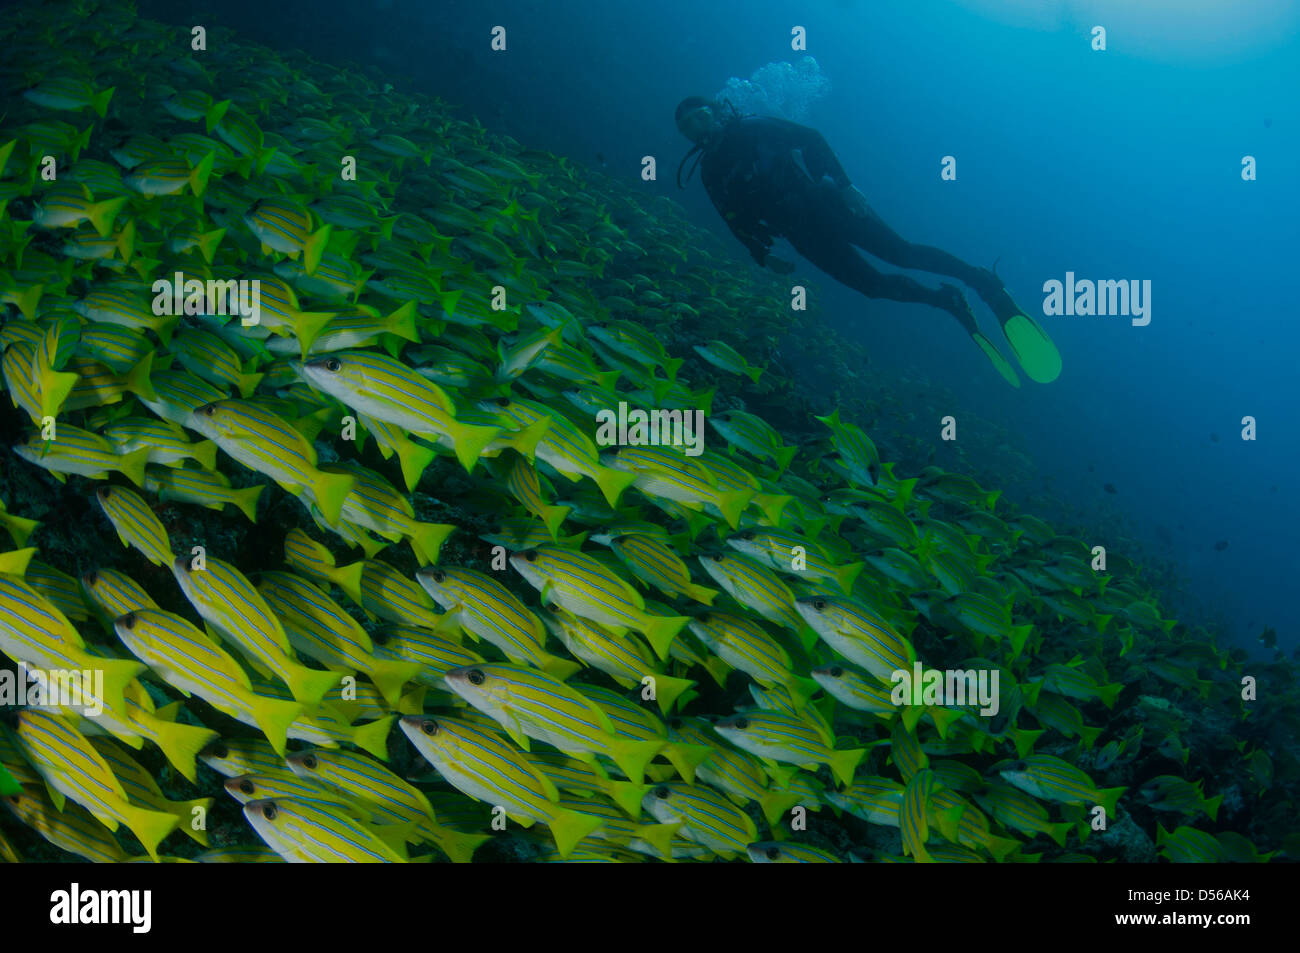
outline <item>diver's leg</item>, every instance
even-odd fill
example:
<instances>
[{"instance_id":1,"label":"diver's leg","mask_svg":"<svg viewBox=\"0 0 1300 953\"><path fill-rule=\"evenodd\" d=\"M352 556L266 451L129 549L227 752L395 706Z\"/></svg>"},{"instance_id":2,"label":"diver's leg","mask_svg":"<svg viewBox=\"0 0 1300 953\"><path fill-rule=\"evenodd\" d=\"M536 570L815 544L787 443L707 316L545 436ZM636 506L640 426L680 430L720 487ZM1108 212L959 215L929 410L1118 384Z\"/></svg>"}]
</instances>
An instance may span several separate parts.
<instances>
[{"instance_id":1,"label":"diver's leg","mask_svg":"<svg viewBox=\"0 0 1300 953\"><path fill-rule=\"evenodd\" d=\"M1003 287L1001 282L991 270L973 266L940 248L913 243L904 239L896 232L870 207L864 207L862 214L853 216L845 230L851 242L874 256L900 267L944 275L958 279L974 290L992 309Z\"/></svg>"},{"instance_id":2,"label":"diver's leg","mask_svg":"<svg viewBox=\"0 0 1300 953\"><path fill-rule=\"evenodd\" d=\"M815 237L793 237L789 240L803 256L836 280L868 297L911 303L923 303L952 314L969 334L978 331L973 313L961 292L953 285L946 284L937 289L930 288L905 275L879 272L846 241L827 240L823 234Z\"/></svg>"}]
</instances>

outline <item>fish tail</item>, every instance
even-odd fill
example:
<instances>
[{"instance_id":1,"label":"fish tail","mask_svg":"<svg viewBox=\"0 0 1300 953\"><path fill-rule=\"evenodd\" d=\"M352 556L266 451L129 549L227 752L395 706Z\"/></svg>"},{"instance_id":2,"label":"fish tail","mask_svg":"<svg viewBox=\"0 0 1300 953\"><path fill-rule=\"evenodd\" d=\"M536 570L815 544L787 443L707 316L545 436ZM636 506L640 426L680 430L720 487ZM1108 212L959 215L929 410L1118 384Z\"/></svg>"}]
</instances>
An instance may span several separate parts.
<instances>
[{"instance_id":1,"label":"fish tail","mask_svg":"<svg viewBox=\"0 0 1300 953\"><path fill-rule=\"evenodd\" d=\"M932 720L941 739L946 739L949 727L963 716L962 712L942 707L932 707L926 709Z\"/></svg>"},{"instance_id":2,"label":"fish tail","mask_svg":"<svg viewBox=\"0 0 1300 953\"><path fill-rule=\"evenodd\" d=\"M834 575L846 594L851 594L856 581L865 566L865 562L856 562L839 567Z\"/></svg>"},{"instance_id":3,"label":"fish tail","mask_svg":"<svg viewBox=\"0 0 1300 953\"><path fill-rule=\"evenodd\" d=\"M128 221L119 234L116 244L123 261L129 263L134 253L136 231L134 221ZM170 343L170 332L162 343L166 344ZM169 323L173 326L177 322L173 321ZM180 320L178 315L176 320Z\"/></svg>"},{"instance_id":4,"label":"fish tail","mask_svg":"<svg viewBox=\"0 0 1300 953\"><path fill-rule=\"evenodd\" d=\"M154 357L157 352L151 349L130 369L124 380L124 385L128 391L146 400L156 400L156 396L151 380Z\"/></svg>"},{"instance_id":5,"label":"fish tail","mask_svg":"<svg viewBox=\"0 0 1300 953\"><path fill-rule=\"evenodd\" d=\"M233 503L247 518L250 522L257 524L257 503L264 488L263 484L238 490L231 492L229 502ZM215 454L215 444L212 449L212 453Z\"/></svg>"},{"instance_id":6,"label":"fish tail","mask_svg":"<svg viewBox=\"0 0 1300 953\"><path fill-rule=\"evenodd\" d=\"M215 152L209 152L192 170L189 177L190 186L195 196L201 197L206 189L213 167L215 156Z\"/></svg>"},{"instance_id":7,"label":"fish tail","mask_svg":"<svg viewBox=\"0 0 1300 953\"><path fill-rule=\"evenodd\" d=\"M725 689L727 680L729 675L732 670L730 665L717 656L709 655L705 662L705 669L719 687Z\"/></svg>"},{"instance_id":8,"label":"fish tail","mask_svg":"<svg viewBox=\"0 0 1300 953\"><path fill-rule=\"evenodd\" d=\"M188 801L172 802L169 806L169 812L175 815L178 819L178 829L204 847L210 846L205 826L196 827L193 822L196 818L195 809L200 809L201 813L197 817L206 819L214 802L214 798L208 797Z\"/></svg>"},{"instance_id":9,"label":"fish tail","mask_svg":"<svg viewBox=\"0 0 1300 953\"><path fill-rule=\"evenodd\" d=\"M1212 822L1217 822L1217 813L1223 799L1223 795L1219 795L1212 798L1204 800L1202 806L1206 813L1210 818Z\"/></svg>"},{"instance_id":10,"label":"fish tail","mask_svg":"<svg viewBox=\"0 0 1300 953\"><path fill-rule=\"evenodd\" d=\"M12 299L24 317L34 321L36 317L36 309L44 290L44 284L33 284L12 295Z\"/></svg>"},{"instance_id":11,"label":"fish tail","mask_svg":"<svg viewBox=\"0 0 1300 953\"><path fill-rule=\"evenodd\" d=\"M583 668L580 664L570 659L544 653L540 661L539 667L542 671L563 681Z\"/></svg>"},{"instance_id":12,"label":"fish tail","mask_svg":"<svg viewBox=\"0 0 1300 953\"><path fill-rule=\"evenodd\" d=\"M196 781L196 758L206 745L218 737L218 733L210 729L172 721L160 721L154 726L156 743L171 764L192 784Z\"/></svg>"},{"instance_id":13,"label":"fish tail","mask_svg":"<svg viewBox=\"0 0 1300 953\"><path fill-rule=\"evenodd\" d=\"M775 831L780 829L779 824L781 817L800 803L802 797L798 794L780 791L767 791L758 800L759 806L769 826Z\"/></svg>"},{"instance_id":14,"label":"fish tail","mask_svg":"<svg viewBox=\"0 0 1300 953\"><path fill-rule=\"evenodd\" d=\"M174 814L138 808L124 803L119 808L124 823L136 836L154 861L158 860L157 847L177 826L180 819Z\"/></svg>"},{"instance_id":15,"label":"fish tail","mask_svg":"<svg viewBox=\"0 0 1300 953\"><path fill-rule=\"evenodd\" d=\"M692 785L695 781L695 769L711 756L712 749L706 746L673 742L663 746L661 753L666 757L686 782Z\"/></svg>"},{"instance_id":16,"label":"fish tail","mask_svg":"<svg viewBox=\"0 0 1300 953\"><path fill-rule=\"evenodd\" d=\"M1128 789L1124 786L1114 787L1115 788L1099 789L1097 792L1099 801L1106 812L1108 818L1112 818L1116 817L1117 805L1118 800L1122 793Z\"/></svg>"},{"instance_id":17,"label":"fish tail","mask_svg":"<svg viewBox=\"0 0 1300 953\"><path fill-rule=\"evenodd\" d=\"M338 567L328 574L330 581L337 586L358 606L362 606L361 581L365 566L364 561L358 561L346 566Z\"/></svg>"},{"instance_id":18,"label":"fish tail","mask_svg":"<svg viewBox=\"0 0 1300 953\"><path fill-rule=\"evenodd\" d=\"M437 562L442 544L457 527L453 524L415 523L410 530L410 545L420 564L424 565Z\"/></svg>"},{"instance_id":19,"label":"fish tail","mask_svg":"<svg viewBox=\"0 0 1300 953\"><path fill-rule=\"evenodd\" d=\"M685 624L690 620L686 617L651 616L646 614L640 630L661 660L667 661L672 643Z\"/></svg>"},{"instance_id":20,"label":"fish tail","mask_svg":"<svg viewBox=\"0 0 1300 953\"><path fill-rule=\"evenodd\" d=\"M437 836L432 838L434 842L448 857L454 863L470 863L477 848L491 839L490 835L475 834L459 832L446 828L438 828Z\"/></svg>"},{"instance_id":21,"label":"fish tail","mask_svg":"<svg viewBox=\"0 0 1300 953\"><path fill-rule=\"evenodd\" d=\"M660 674L654 675L656 690L656 701L665 716L670 714L675 704L684 692L692 688L697 684L694 680Z\"/></svg>"},{"instance_id":22,"label":"fish tail","mask_svg":"<svg viewBox=\"0 0 1300 953\"><path fill-rule=\"evenodd\" d=\"M385 318L385 328L389 333L412 343L420 343L420 336L416 325L417 307L417 301L408 301Z\"/></svg>"},{"instance_id":23,"label":"fish tail","mask_svg":"<svg viewBox=\"0 0 1300 953\"><path fill-rule=\"evenodd\" d=\"M732 529L738 529L740 515L753 497L753 490L736 490L717 494L714 501L716 506Z\"/></svg>"},{"instance_id":24,"label":"fish tail","mask_svg":"<svg viewBox=\"0 0 1300 953\"><path fill-rule=\"evenodd\" d=\"M546 822L555 841L557 849L561 857L567 859L581 840L590 834L604 823L602 819L596 816L565 809L556 809Z\"/></svg>"},{"instance_id":25,"label":"fish tail","mask_svg":"<svg viewBox=\"0 0 1300 953\"><path fill-rule=\"evenodd\" d=\"M790 465L797 453L798 447L783 447L773 450L772 454L778 465L779 473L783 473Z\"/></svg>"},{"instance_id":26,"label":"fish tail","mask_svg":"<svg viewBox=\"0 0 1300 953\"><path fill-rule=\"evenodd\" d=\"M546 436L551 424L550 418L541 418L513 433L509 444L530 462L534 461L537 444Z\"/></svg>"},{"instance_id":27,"label":"fish tail","mask_svg":"<svg viewBox=\"0 0 1300 953\"><path fill-rule=\"evenodd\" d=\"M750 377L753 383L757 384L763 372L762 368L751 366L747 366L744 371L745 374ZM788 462L782 467L788 466Z\"/></svg>"},{"instance_id":28,"label":"fish tail","mask_svg":"<svg viewBox=\"0 0 1300 953\"><path fill-rule=\"evenodd\" d=\"M88 210L88 218L100 237L105 239L111 233L114 220L128 200L127 195L107 200L91 205Z\"/></svg>"},{"instance_id":29,"label":"fish tail","mask_svg":"<svg viewBox=\"0 0 1300 953\"><path fill-rule=\"evenodd\" d=\"M1070 822L1060 822L1046 825L1045 831L1060 847L1064 847L1069 833L1073 826Z\"/></svg>"},{"instance_id":30,"label":"fish tail","mask_svg":"<svg viewBox=\"0 0 1300 953\"><path fill-rule=\"evenodd\" d=\"M295 699L311 710L319 707L325 695L341 681L341 673L313 669L297 664L286 665L284 679Z\"/></svg>"},{"instance_id":31,"label":"fish tail","mask_svg":"<svg viewBox=\"0 0 1300 953\"><path fill-rule=\"evenodd\" d=\"M1098 687L1098 694L1104 704L1108 709L1113 708L1118 698L1124 687L1122 683L1112 683Z\"/></svg>"},{"instance_id":32,"label":"fish tail","mask_svg":"<svg viewBox=\"0 0 1300 953\"><path fill-rule=\"evenodd\" d=\"M31 534L41 525L39 521L22 518L9 513L0 513L0 521L8 530L16 545L20 548L24 547Z\"/></svg>"},{"instance_id":33,"label":"fish tail","mask_svg":"<svg viewBox=\"0 0 1300 953\"><path fill-rule=\"evenodd\" d=\"M467 472L472 473L474 466L484 449L501 434L501 428L464 424L454 420L449 427L449 435L452 441L455 455Z\"/></svg>"},{"instance_id":34,"label":"fish tail","mask_svg":"<svg viewBox=\"0 0 1300 953\"><path fill-rule=\"evenodd\" d=\"M558 541L560 529L565 519L571 511L571 507L559 506L541 506L537 514L541 519L549 532L553 541Z\"/></svg>"},{"instance_id":35,"label":"fish tail","mask_svg":"<svg viewBox=\"0 0 1300 953\"><path fill-rule=\"evenodd\" d=\"M227 99L214 103L205 113L205 132L210 135L213 129L222 119L231 104L231 100Z\"/></svg>"},{"instance_id":36,"label":"fish tail","mask_svg":"<svg viewBox=\"0 0 1300 953\"><path fill-rule=\"evenodd\" d=\"M93 109L100 118L105 118L107 107L115 91L115 87L109 87L109 88L93 95L91 105Z\"/></svg>"},{"instance_id":37,"label":"fish tail","mask_svg":"<svg viewBox=\"0 0 1300 953\"><path fill-rule=\"evenodd\" d=\"M607 793L617 806L632 818L636 819L640 817L643 798L648 789L646 785L627 781L611 780L608 784Z\"/></svg>"},{"instance_id":38,"label":"fish tail","mask_svg":"<svg viewBox=\"0 0 1300 953\"><path fill-rule=\"evenodd\" d=\"M376 660L367 668L366 673L390 707L397 710L404 685L416 679L423 668L419 663L409 662Z\"/></svg>"},{"instance_id":39,"label":"fish tail","mask_svg":"<svg viewBox=\"0 0 1300 953\"><path fill-rule=\"evenodd\" d=\"M687 584L682 591L684 595L693 600L709 606L713 605L713 600L720 594L719 590L712 589L707 587L695 584Z\"/></svg>"},{"instance_id":40,"label":"fish tail","mask_svg":"<svg viewBox=\"0 0 1300 953\"><path fill-rule=\"evenodd\" d=\"M150 452L150 447L142 447L136 450L117 458L117 469L130 480L138 486L143 487L145 466Z\"/></svg>"},{"instance_id":41,"label":"fish tail","mask_svg":"<svg viewBox=\"0 0 1300 953\"><path fill-rule=\"evenodd\" d=\"M406 440L398 443L395 448L408 492L413 492L418 485L423 472L436 456L435 450L410 440Z\"/></svg>"},{"instance_id":42,"label":"fish tail","mask_svg":"<svg viewBox=\"0 0 1300 953\"><path fill-rule=\"evenodd\" d=\"M388 754L387 741L392 725L396 719L396 715L390 715L375 721L356 727L353 731L351 740L354 745L368 752L384 762L388 762Z\"/></svg>"},{"instance_id":43,"label":"fish tail","mask_svg":"<svg viewBox=\"0 0 1300 953\"><path fill-rule=\"evenodd\" d=\"M769 522L778 527L783 527L787 524L782 520L783 509L794 499L789 495L778 495L759 493L754 496L753 500L760 508Z\"/></svg>"},{"instance_id":44,"label":"fish tail","mask_svg":"<svg viewBox=\"0 0 1300 953\"><path fill-rule=\"evenodd\" d=\"M346 498L352 491L355 485L355 477L349 474L338 474L317 470L311 488L319 509L331 525L339 523L342 507Z\"/></svg>"},{"instance_id":45,"label":"fish tail","mask_svg":"<svg viewBox=\"0 0 1300 953\"><path fill-rule=\"evenodd\" d=\"M295 312L292 320L295 336L299 342L302 359L306 359L315 340L327 324L336 317L336 313L324 312Z\"/></svg>"},{"instance_id":46,"label":"fish tail","mask_svg":"<svg viewBox=\"0 0 1300 953\"><path fill-rule=\"evenodd\" d=\"M254 695L250 701L253 718L276 752L283 757L287 748L287 734L291 725L304 711L303 704L262 696Z\"/></svg>"},{"instance_id":47,"label":"fish tail","mask_svg":"<svg viewBox=\"0 0 1300 953\"><path fill-rule=\"evenodd\" d=\"M621 738L613 738L610 743L607 752L627 778L635 783L642 783L646 766L664 747L663 739L655 739L647 741L634 741Z\"/></svg>"},{"instance_id":48,"label":"fish tail","mask_svg":"<svg viewBox=\"0 0 1300 953\"><path fill-rule=\"evenodd\" d=\"M264 373L244 373L238 375L236 379L236 385L242 397L247 398L253 394L257 387L264 377Z\"/></svg>"},{"instance_id":49,"label":"fish tail","mask_svg":"<svg viewBox=\"0 0 1300 953\"><path fill-rule=\"evenodd\" d=\"M800 709L804 707L821 688L817 682L810 678L792 675L785 686Z\"/></svg>"},{"instance_id":50,"label":"fish tail","mask_svg":"<svg viewBox=\"0 0 1300 953\"><path fill-rule=\"evenodd\" d=\"M200 236L197 245L202 256L207 263L211 264L214 259L216 251L226 233L226 228L223 227L207 232Z\"/></svg>"},{"instance_id":51,"label":"fish tail","mask_svg":"<svg viewBox=\"0 0 1300 953\"><path fill-rule=\"evenodd\" d=\"M328 243L333 226L327 222L316 232L309 236L304 245L303 254L303 262L304 272L310 276L316 271Z\"/></svg>"},{"instance_id":52,"label":"fish tail","mask_svg":"<svg viewBox=\"0 0 1300 953\"><path fill-rule=\"evenodd\" d=\"M55 371L47 367L41 371L41 378L39 382L41 410L41 416L55 417L80 378L76 373Z\"/></svg>"},{"instance_id":53,"label":"fish tail","mask_svg":"<svg viewBox=\"0 0 1300 953\"><path fill-rule=\"evenodd\" d=\"M852 785L854 774L859 763L868 751L864 748L832 751L829 762L833 774L847 787Z\"/></svg>"},{"instance_id":54,"label":"fish tail","mask_svg":"<svg viewBox=\"0 0 1300 953\"><path fill-rule=\"evenodd\" d=\"M678 822L676 823L643 825L636 828L635 835L656 849L664 860L671 860L671 844L682 824Z\"/></svg>"},{"instance_id":55,"label":"fish tail","mask_svg":"<svg viewBox=\"0 0 1300 953\"><path fill-rule=\"evenodd\" d=\"M592 476L611 508L615 508L622 493L635 479L634 473L603 466L597 466Z\"/></svg>"},{"instance_id":56,"label":"fish tail","mask_svg":"<svg viewBox=\"0 0 1300 953\"><path fill-rule=\"evenodd\" d=\"M1033 624L1026 624L1021 626L1014 626L1009 630L1008 637L1012 648L1011 659L1017 659L1023 650L1025 644L1029 637L1032 633L1034 628Z\"/></svg>"}]
</instances>

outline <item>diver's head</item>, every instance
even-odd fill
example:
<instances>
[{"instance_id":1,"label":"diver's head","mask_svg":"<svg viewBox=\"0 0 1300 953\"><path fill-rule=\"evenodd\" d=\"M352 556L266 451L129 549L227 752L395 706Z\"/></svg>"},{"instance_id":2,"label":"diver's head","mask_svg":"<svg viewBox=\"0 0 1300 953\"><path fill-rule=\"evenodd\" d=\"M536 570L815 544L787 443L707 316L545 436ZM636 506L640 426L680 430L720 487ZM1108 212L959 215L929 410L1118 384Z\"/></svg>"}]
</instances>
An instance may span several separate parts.
<instances>
[{"instance_id":1,"label":"diver's head","mask_svg":"<svg viewBox=\"0 0 1300 953\"><path fill-rule=\"evenodd\" d=\"M701 97L693 96L685 99L678 105L675 115L677 127L684 136L698 146L702 146L714 135L721 125L717 103Z\"/></svg>"}]
</instances>

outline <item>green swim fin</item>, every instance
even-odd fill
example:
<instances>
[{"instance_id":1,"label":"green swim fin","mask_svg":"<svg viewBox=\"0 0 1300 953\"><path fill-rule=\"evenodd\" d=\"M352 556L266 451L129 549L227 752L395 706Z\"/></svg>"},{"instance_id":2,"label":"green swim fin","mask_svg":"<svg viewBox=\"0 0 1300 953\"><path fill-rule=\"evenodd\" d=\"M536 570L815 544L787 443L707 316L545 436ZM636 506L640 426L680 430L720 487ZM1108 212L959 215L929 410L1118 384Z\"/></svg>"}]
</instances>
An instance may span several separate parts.
<instances>
[{"instance_id":1,"label":"green swim fin","mask_svg":"<svg viewBox=\"0 0 1300 953\"><path fill-rule=\"evenodd\" d=\"M972 339L981 349L997 371L1014 387L1020 387L1019 377L1011 365L982 333L976 332L971 335Z\"/></svg>"},{"instance_id":2,"label":"green swim fin","mask_svg":"<svg viewBox=\"0 0 1300 953\"><path fill-rule=\"evenodd\" d=\"M1047 333L1031 318L1022 312L1013 315L1001 321L1004 334L1022 368L1030 379L1040 383L1050 383L1058 377L1062 369L1062 360L1058 350Z\"/></svg>"},{"instance_id":3,"label":"green swim fin","mask_svg":"<svg viewBox=\"0 0 1300 953\"><path fill-rule=\"evenodd\" d=\"M980 291L981 296L997 318L1014 355L1029 378L1038 383L1050 383L1058 377L1062 368L1062 360L1059 352L1048 334L1014 301L1001 284L995 269L987 272L990 283L996 282L995 287L987 287Z\"/></svg>"}]
</instances>

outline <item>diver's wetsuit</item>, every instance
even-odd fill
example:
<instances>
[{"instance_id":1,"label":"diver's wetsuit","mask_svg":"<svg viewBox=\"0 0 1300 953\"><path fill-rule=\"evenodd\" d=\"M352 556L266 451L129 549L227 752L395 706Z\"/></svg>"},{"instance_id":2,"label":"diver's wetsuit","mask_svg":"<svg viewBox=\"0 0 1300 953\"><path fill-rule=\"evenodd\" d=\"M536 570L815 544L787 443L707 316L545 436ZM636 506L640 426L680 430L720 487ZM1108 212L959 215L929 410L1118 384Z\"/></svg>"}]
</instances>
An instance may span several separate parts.
<instances>
[{"instance_id":1,"label":"diver's wetsuit","mask_svg":"<svg viewBox=\"0 0 1300 953\"><path fill-rule=\"evenodd\" d=\"M853 245L897 266L955 277L976 290L987 302L1002 289L992 272L971 266L941 249L907 242L864 204L854 209L841 192L851 182L822 136L813 129L777 118L753 117L731 121L701 155L701 179L717 211L759 265L763 265L775 236L783 236L807 259L837 280L869 297L925 303L950 312L973 332L973 318L956 288L931 289L906 276L879 272L857 252Z\"/></svg>"}]
</instances>

